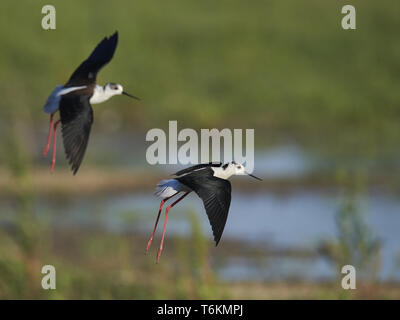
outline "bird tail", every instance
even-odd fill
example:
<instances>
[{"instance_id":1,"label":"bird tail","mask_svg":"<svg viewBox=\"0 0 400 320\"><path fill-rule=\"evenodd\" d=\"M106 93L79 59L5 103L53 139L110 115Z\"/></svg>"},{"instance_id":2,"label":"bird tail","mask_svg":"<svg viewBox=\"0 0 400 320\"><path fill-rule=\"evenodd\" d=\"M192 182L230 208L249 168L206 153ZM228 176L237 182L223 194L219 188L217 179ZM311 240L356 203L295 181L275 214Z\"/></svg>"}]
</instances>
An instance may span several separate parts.
<instances>
[{"instance_id":1,"label":"bird tail","mask_svg":"<svg viewBox=\"0 0 400 320\"><path fill-rule=\"evenodd\" d=\"M156 196L164 199L170 197L175 194L176 194L176 192L180 191L178 186L179 182L177 180L173 179L169 179L167 180L163 180L159 181L155 189L154 194Z\"/></svg>"}]
</instances>

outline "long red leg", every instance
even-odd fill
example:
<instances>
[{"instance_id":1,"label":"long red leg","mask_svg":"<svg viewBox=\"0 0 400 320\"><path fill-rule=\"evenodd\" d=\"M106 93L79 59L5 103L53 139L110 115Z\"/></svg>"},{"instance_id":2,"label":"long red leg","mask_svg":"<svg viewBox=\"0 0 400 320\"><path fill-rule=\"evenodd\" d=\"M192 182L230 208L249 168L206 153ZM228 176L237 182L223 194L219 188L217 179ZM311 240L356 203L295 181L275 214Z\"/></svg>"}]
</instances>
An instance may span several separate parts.
<instances>
[{"instance_id":1,"label":"long red leg","mask_svg":"<svg viewBox=\"0 0 400 320\"><path fill-rule=\"evenodd\" d=\"M45 158L47 154L50 146L51 137L51 133L53 128L52 129L53 125L53 120L54 114L53 112L50 116L49 132L48 134L47 143L43 154Z\"/></svg>"},{"instance_id":2,"label":"long red leg","mask_svg":"<svg viewBox=\"0 0 400 320\"><path fill-rule=\"evenodd\" d=\"M161 201L159 210L158 214L153 231L146 247L146 253L147 253L152 242L158 223L161 211L162 211L163 206L165 202L179 193L180 192L177 192L171 196L166 198Z\"/></svg>"},{"instance_id":3,"label":"long red leg","mask_svg":"<svg viewBox=\"0 0 400 320\"><path fill-rule=\"evenodd\" d=\"M60 122L60 120L59 120L54 123L53 144L53 148L52 159L51 165L50 172L53 173L55 164L56 148L56 139L57 127Z\"/></svg>"},{"instance_id":4,"label":"long red leg","mask_svg":"<svg viewBox=\"0 0 400 320\"><path fill-rule=\"evenodd\" d=\"M158 263L163 248L163 244L165 233L167 221L169 211L173 206L179 202L184 198L190 193L190 192L191 191L187 192L177 200L168 207L167 207L165 215L165 219L163 231L161 241L161 243L158 251L157 258L156 262Z\"/></svg>"}]
</instances>

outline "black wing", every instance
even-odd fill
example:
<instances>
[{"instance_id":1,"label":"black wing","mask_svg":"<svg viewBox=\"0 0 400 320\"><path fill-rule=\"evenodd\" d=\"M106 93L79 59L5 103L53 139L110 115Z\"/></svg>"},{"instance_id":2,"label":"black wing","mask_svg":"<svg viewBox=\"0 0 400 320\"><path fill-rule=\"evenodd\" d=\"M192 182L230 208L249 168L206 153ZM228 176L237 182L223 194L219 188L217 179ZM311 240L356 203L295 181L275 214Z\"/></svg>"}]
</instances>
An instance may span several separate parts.
<instances>
[{"instance_id":1,"label":"black wing","mask_svg":"<svg viewBox=\"0 0 400 320\"><path fill-rule=\"evenodd\" d=\"M71 93L63 96L61 100L59 109L62 126L63 143L67 158L74 175L78 171L86 150L93 121L93 111L89 102L90 96L88 95L80 95Z\"/></svg>"},{"instance_id":2,"label":"black wing","mask_svg":"<svg viewBox=\"0 0 400 320\"><path fill-rule=\"evenodd\" d=\"M227 220L231 199L231 183L227 180L221 179L213 176L213 170L210 168L206 175L204 175L204 170L201 170L202 172L195 171L184 176L175 179L184 184L196 192L197 195L202 199L213 231L214 239L217 246L220 240Z\"/></svg>"},{"instance_id":3,"label":"black wing","mask_svg":"<svg viewBox=\"0 0 400 320\"><path fill-rule=\"evenodd\" d=\"M68 81L66 85L67 86L88 85L96 82L96 77L99 70L109 62L112 58L116 49L118 41L118 32L115 32L112 36L108 38L106 37L98 44L91 54L74 72Z\"/></svg>"},{"instance_id":4,"label":"black wing","mask_svg":"<svg viewBox=\"0 0 400 320\"><path fill-rule=\"evenodd\" d=\"M200 164L178 171L173 175L180 176L187 173L200 169L210 167L219 167L223 164L221 162L217 163L209 162L210 163Z\"/></svg>"}]
</instances>

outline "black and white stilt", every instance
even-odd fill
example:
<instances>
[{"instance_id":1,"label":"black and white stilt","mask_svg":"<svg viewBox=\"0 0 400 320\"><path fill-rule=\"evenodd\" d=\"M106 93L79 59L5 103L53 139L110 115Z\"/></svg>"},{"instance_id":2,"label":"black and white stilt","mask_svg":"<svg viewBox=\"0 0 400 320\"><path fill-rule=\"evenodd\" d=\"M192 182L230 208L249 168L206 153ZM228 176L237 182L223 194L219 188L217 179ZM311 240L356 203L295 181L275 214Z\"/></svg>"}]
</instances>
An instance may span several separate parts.
<instances>
[{"instance_id":1,"label":"black and white stilt","mask_svg":"<svg viewBox=\"0 0 400 320\"><path fill-rule=\"evenodd\" d=\"M86 150L93 121L93 112L91 104L101 103L115 95L119 95L123 94L132 98L139 99L125 92L120 84L110 82L103 86L96 85L96 77L101 68L111 61L117 46L118 40L118 32L115 32L112 36L104 38L96 47L91 54L74 72L68 81L64 86L58 85L49 96L43 110L50 115L50 121L47 144L44 150L44 156L46 156L49 150L52 132L53 132L53 151L50 171L53 172L55 163L56 147L56 129L61 121L63 141L65 152L74 175L80 166ZM58 110L60 114L60 118L53 125L54 115Z\"/></svg>"},{"instance_id":2,"label":"black and white stilt","mask_svg":"<svg viewBox=\"0 0 400 320\"><path fill-rule=\"evenodd\" d=\"M222 235L226 222L231 200L231 183L227 180L233 175L248 175L256 179L261 180L260 178L246 172L243 166L232 161L232 162L222 165L222 163L212 163L196 165L175 173L176 178L160 181L157 186L154 194L162 199L160 205L154 228L146 247L146 253L148 251L153 239L164 203L168 200L180 194L182 195L168 207L165 212L165 219L161 242L157 255L157 264L162 251L168 215L171 208L187 196L190 192L194 191L202 200L212 228L215 242L217 246Z\"/></svg>"}]
</instances>

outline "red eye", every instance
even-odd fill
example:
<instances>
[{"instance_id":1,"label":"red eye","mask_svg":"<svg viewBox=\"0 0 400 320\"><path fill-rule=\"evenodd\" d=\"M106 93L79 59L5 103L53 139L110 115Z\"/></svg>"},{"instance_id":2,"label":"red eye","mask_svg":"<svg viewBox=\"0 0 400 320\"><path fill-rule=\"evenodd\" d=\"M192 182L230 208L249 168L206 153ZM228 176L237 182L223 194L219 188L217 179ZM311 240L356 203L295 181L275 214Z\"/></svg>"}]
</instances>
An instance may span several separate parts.
<instances>
[{"instance_id":1,"label":"red eye","mask_svg":"<svg viewBox=\"0 0 400 320\"><path fill-rule=\"evenodd\" d=\"M242 168L240 167L242 166L237 166L238 169Z\"/></svg>"}]
</instances>

